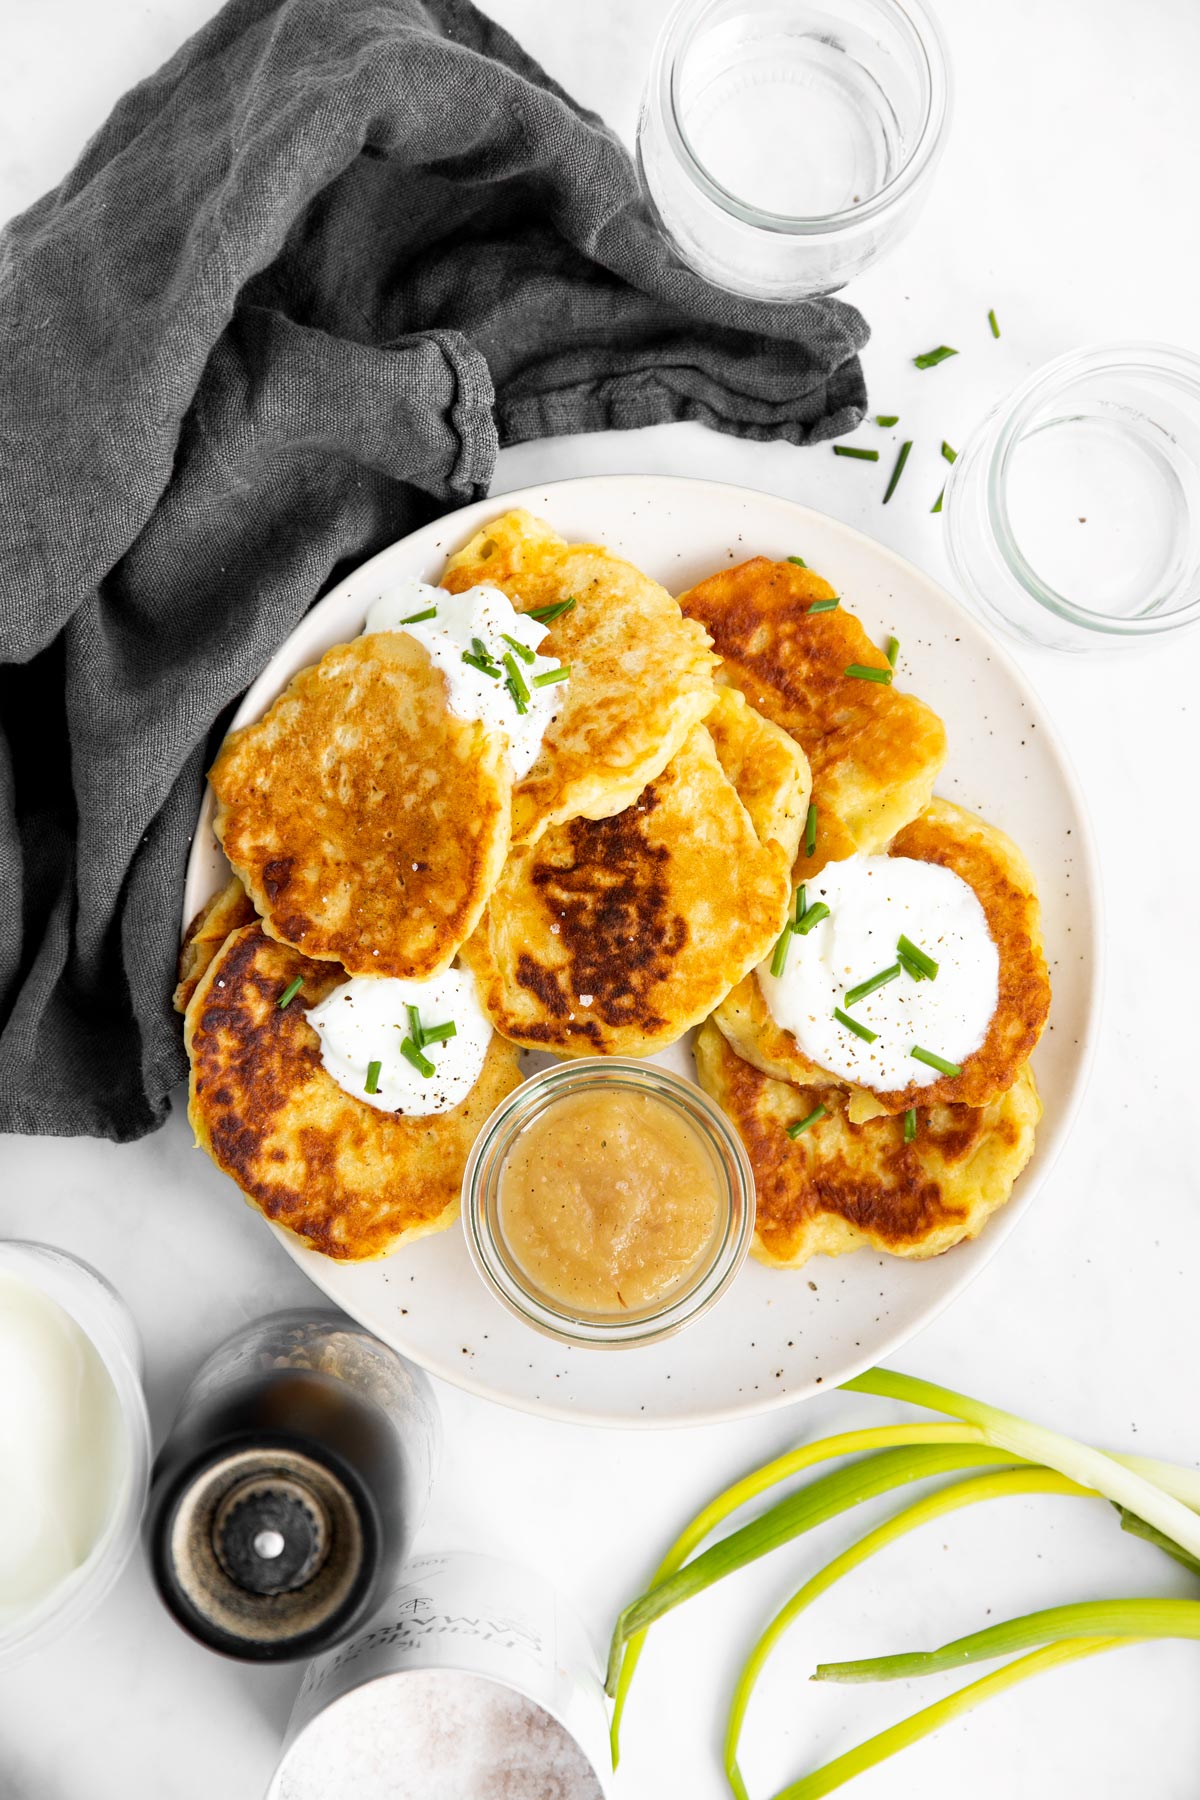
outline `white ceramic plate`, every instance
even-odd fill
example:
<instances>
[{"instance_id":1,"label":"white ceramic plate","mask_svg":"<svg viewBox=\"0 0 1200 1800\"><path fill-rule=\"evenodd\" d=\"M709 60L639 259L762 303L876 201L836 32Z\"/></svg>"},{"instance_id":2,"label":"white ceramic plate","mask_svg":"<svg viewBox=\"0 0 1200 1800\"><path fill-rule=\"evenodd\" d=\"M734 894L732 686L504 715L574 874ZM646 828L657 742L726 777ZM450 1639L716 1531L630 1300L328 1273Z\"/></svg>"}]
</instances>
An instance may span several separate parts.
<instances>
[{"instance_id":1,"label":"white ceramic plate","mask_svg":"<svg viewBox=\"0 0 1200 1800\"><path fill-rule=\"evenodd\" d=\"M561 1347L510 1318L476 1278L458 1225L374 1264L342 1265L308 1251L279 1231L289 1254L332 1299L386 1341L442 1378L521 1409L589 1423L665 1425L710 1422L777 1406L834 1385L889 1355L941 1310L997 1251L1037 1195L1069 1130L1085 1081L1101 982L1098 883L1089 827L1076 781L1038 701L1004 651L934 582L885 548L834 520L777 497L721 484L662 476L582 478L491 498L435 521L366 563L313 608L248 691L233 720L238 725L257 719L297 671L360 631L368 604L400 575L437 581L446 557L488 519L513 504L543 515L570 541L601 541L678 593L721 566L761 553L774 558L798 553L835 586L878 643L894 632L901 642L899 681L933 705L946 722L951 750L938 789L1012 833L1038 876L1054 996L1050 1024L1034 1060L1045 1109L1036 1150L1010 1201L977 1239L927 1263L911 1263L866 1251L781 1272L749 1262L720 1306L685 1333L658 1346L611 1352ZM229 873L212 833L212 797L206 793L187 873L183 916L188 920ZM679 1045L662 1059L690 1072L690 1055Z\"/></svg>"}]
</instances>

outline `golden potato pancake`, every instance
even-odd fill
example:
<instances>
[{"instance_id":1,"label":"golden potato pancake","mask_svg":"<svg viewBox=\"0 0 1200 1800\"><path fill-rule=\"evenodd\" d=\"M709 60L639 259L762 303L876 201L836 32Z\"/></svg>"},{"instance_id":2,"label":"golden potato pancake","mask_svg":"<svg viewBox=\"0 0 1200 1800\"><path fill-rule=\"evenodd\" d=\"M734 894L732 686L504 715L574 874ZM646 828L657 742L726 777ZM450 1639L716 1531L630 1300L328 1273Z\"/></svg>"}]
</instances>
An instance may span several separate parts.
<instances>
[{"instance_id":1,"label":"golden potato pancake","mask_svg":"<svg viewBox=\"0 0 1200 1800\"><path fill-rule=\"evenodd\" d=\"M725 774L736 789L761 843L774 841L785 851L790 863L795 861L803 832L811 790L811 774L802 750L788 734L758 713L735 688L720 687L715 705L704 721Z\"/></svg>"},{"instance_id":2,"label":"golden potato pancake","mask_svg":"<svg viewBox=\"0 0 1200 1800\"><path fill-rule=\"evenodd\" d=\"M229 734L209 775L217 800L215 831L271 936L313 958L335 962L351 974L426 979L444 970L477 923L504 861L508 842L512 782L505 735L448 711L445 679L419 643L406 633L378 633L332 649L314 666L301 671L259 722Z\"/></svg>"},{"instance_id":3,"label":"golden potato pancake","mask_svg":"<svg viewBox=\"0 0 1200 1800\"><path fill-rule=\"evenodd\" d=\"M322 1066L319 1040L306 1012L345 980L345 973L270 939L259 922L235 930L213 959L194 993L185 1018L185 1038L191 1065L188 1114L197 1142L267 1218L293 1232L311 1248L338 1260L365 1260L387 1255L403 1242L447 1227L458 1214L461 1181L471 1144L492 1109L521 1081L516 1048L493 1037L481 1075L468 1097L451 1111L418 1119L383 1112L343 1090ZM297 975L304 986L284 1009L277 1003Z\"/></svg>"},{"instance_id":4,"label":"golden potato pancake","mask_svg":"<svg viewBox=\"0 0 1200 1800\"><path fill-rule=\"evenodd\" d=\"M850 1088L849 1117L856 1124L878 1113L896 1114L915 1104L926 1107L942 1103L972 1107L986 1106L1009 1088L1035 1048L1048 1016L1051 993L1045 960L1035 879L1024 857L1005 833L952 802L935 799L920 817L897 835L887 853L946 866L970 886L979 900L999 956L998 1003L982 1045L962 1061L960 1076L941 1076L932 1083L883 1092ZM849 1085L807 1059L792 1034L775 1023L756 977L752 973L729 994L714 1013L714 1021L738 1054L768 1075L828 1092Z\"/></svg>"},{"instance_id":5,"label":"golden potato pancake","mask_svg":"<svg viewBox=\"0 0 1200 1800\"><path fill-rule=\"evenodd\" d=\"M1031 1070L1024 1066L1006 1092L983 1108L935 1102L918 1106L916 1136L906 1144L902 1119L881 1115L857 1126L850 1121L842 1095L774 1080L740 1058L711 1022L698 1033L695 1050L699 1083L730 1115L749 1153L758 1192L754 1255L775 1267L798 1268L816 1254L837 1255L867 1247L912 1260L933 1257L978 1234L992 1214L1009 1199L1016 1179L1031 1156L1041 1107ZM820 1103L828 1114L793 1140L786 1127L807 1117Z\"/></svg>"},{"instance_id":6,"label":"golden potato pancake","mask_svg":"<svg viewBox=\"0 0 1200 1800\"><path fill-rule=\"evenodd\" d=\"M569 545L529 512L514 510L481 529L446 565L442 584L456 593L483 582L502 589L519 612L532 612L573 598L575 605L550 624L541 652L571 666L571 678L562 688L562 706L547 729L537 762L513 792L512 842L534 842L549 826L577 817L601 819L623 811L659 775L715 700L712 673L717 664L703 628L684 619L674 597L631 565L596 545Z\"/></svg>"},{"instance_id":7,"label":"golden potato pancake","mask_svg":"<svg viewBox=\"0 0 1200 1800\"><path fill-rule=\"evenodd\" d=\"M184 1013L199 981L214 956L232 931L256 918L255 908L238 877L233 876L226 885L211 897L192 920L185 933L178 961L178 980L173 999L175 1010Z\"/></svg>"},{"instance_id":8,"label":"golden potato pancake","mask_svg":"<svg viewBox=\"0 0 1200 1800\"><path fill-rule=\"evenodd\" d=\"M567 1055L611 1054L646 1055L675 1040L765 955L783 927L790 901L791 850L772 837L762 842L704 724L694 728L671 763L629 809L603 820L574 819L513 850L478 930L462 951L491 1022L510 1040ZM727 707L723 739L741 767L755 741L765 746L751 797L762 818L777 821L785 834L804 805L807 769L786 736L774 737L750 711ZM768 792L765 772L773 767L776 792Z\"/></svg>"},{"instance_id":9,"label":"golden potato pancake","mask_svg":"<svg viewBox=\"0 0 1200 1800\"><path fill-rule=\"evenodd\" d=\"M760 557L716 574L680 597L682 612L705 627L723 661L718 679L741 690L753 706L796 738L810 761L817 816L816 853L797 860L796 881L857 852L877 852L928 804L947 750L943 723L927 704L895 687L845 675L849 665L888 668L886 656L873 643L858 620L843 607L812 614L813 603L835 598L831 585L810 570Z\"/></svg>"}]
</instances>

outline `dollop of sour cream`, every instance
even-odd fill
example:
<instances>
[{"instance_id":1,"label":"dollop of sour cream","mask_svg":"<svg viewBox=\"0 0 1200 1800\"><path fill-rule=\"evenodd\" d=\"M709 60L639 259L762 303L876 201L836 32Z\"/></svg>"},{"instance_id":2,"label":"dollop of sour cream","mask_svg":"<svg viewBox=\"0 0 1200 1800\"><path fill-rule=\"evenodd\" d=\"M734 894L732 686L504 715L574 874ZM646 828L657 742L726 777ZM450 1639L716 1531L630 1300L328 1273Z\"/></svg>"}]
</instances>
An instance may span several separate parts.
<instances>
[{"instance_id":1,"label":"dollop of sour cream","mask_svg":"<svg viewBox=\"0 0 1200 1800\"><path fill-rule=\"evenodd\" d=\"M403 629L421 643L447 680L449 710L459 718L478 721L507 734L513 778L522 780L536 760L547 726L562 704L566 679L538 686L535 679L560 666L556 660L537 654L548 628L527 614L519 613L500 589L482 584L456 594L407 577L378 598L368 610L363 634ZM511 657L527 691L526 711L521 713L509 687L505 656ZM499 674L488 674L474 662L463 661L464 654L476 655L476 640L484 645ZM527 660L506 638L521 645L533 660ZM429 618L413 616L433 612Z\"/></svg>"},{"instance_id":2,"label":"dollop of sour cream","mask_svg":"<svg viewBox=\"0 0 1200 1800\"><path fill-rule=\"evenodd\" d=\"M805 935L792 934L783 975L772 977L770 958L756 972L768 1008L776 1024L792 1034L808 1059L840 1078L874 1091L890 1091L929 1084L941 1078L938 1071L910 1055L915 1045L957 1066L983 1043L998 1000L999 956L980 903L972 888L950 869L916 859L882 856L855 856L829 865L806 884L807 908L823 902L831 911ZM939 965L936 978L917 981L905 971L859 1001L847 1006L846 993L894 964L901 933ZM833 1017L836 1007L878 1035L866 1043Z\"/></svg>"},{"instance_id":3,"label":"dollop of sour cream","mask_svg":"<svg viewBox=\"0 0 1200 1800\"><path fill-rule=\"evenodd\" d=\"M493 1030L479 1002L471 972L452 968L424 982L384 977L352 977L306 1014L320 1039L323 1066L347 1093L382 1111L417 1117L446 1112L465 1099L480 1076ZM405 1042L413 1043L413 1020L407 1008L416 1006L423 1029L454 1023L454 1036L421 1047L419 1053L435 1072L426 1076L401 1050ZM374 1094L367 1091L372 1063L379 1063Z\"/></svg>"}]
</instances>

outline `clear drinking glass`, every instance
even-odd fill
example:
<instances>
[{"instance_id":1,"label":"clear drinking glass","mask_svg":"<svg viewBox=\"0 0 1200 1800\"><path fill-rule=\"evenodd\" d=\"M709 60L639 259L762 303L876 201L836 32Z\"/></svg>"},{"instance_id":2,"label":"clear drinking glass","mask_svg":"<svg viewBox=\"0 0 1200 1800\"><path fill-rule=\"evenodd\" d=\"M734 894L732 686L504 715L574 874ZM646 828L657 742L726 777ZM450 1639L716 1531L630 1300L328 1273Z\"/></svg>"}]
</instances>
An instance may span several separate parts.
<instances>
[{"instance_id":1,"label":"clear drinking glass","mask_svg":"<svg viewBox=\"0 0 1200 1800\"><path fill-rule=\"evenodd\" d=\"M921 0L683 0L665 23L655 51L638 129L638 158L643 184L665 232L684 261L722 288L767 300L833 292L873 263L911 222L924 196L944 138L949 109L948 69L940 33Z\"/></svg>"},{"instance_id":2,"label":"clear drinking glass","mask_svg":"<svg viewBox=\"0 0 1200 1800\"><path fill-rule=\"evenodd\" d=\"M998 406L970 438L948 477L943 504L949 556L964 595L982 614L1028 642L1064 650L1111 648L1156 638L1200 619L1200 357L1157 344L1114 344L1074 351L1045 366Z\"/></svg>"}]
</instances>

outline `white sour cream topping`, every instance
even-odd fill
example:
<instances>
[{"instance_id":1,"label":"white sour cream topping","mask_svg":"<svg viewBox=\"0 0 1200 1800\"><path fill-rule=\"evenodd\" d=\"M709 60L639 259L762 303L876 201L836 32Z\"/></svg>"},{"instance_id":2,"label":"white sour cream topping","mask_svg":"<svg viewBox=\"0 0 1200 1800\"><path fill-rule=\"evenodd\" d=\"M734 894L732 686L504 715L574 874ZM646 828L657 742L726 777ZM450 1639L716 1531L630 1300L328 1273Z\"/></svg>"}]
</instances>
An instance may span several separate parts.
<instances>
[{"instance_id":1,"label":"white sour cream topping","mask_svg":"<svg viewBox=\"0 0 1200 1800\"><path fill-rule=\"evenodd\" d=\"M480 1005L471 973L453 968L424 982L381 977L353 977L306 1014L320 1038L323 1066L346 1092L382 1111L420 1117L448 1111L464 1100L480 1076L493 1030ZM453 1022L456 1034L445 1041L426 1045L421 1053L436 1071L427 1078L401 1052L401 1044L413 1035L408 1005L418 1006L422 1027L430 1028ZM376 1094L365 1092L371 1063L380 1062Z\"/></svg>"},{"instance_id":2,"label":"white sour cream topping","mask_svg":"<svg viewBox=\"0 0 1200 1800\"><path fill-rule=\"evenodd\" d=\"M783 975L772 978L769 957L756 972L768 1009L778 1025L792 1034L807 1058L839 1077L869 1089L891 1091L938 1081L939 1072L910 1056L915 1045L957 1065L982 1044L998 1001L999 956L978 898L968 884L945 867L908 858L858 855L829 865L805 886L808 907L824 901L831 914L805 935L793 934ZM894 964L901 933L940 965L936 978L916 982L906 972L849 1007L845 993ZM865 1042L833 1019L835 1006L879 1035L873 1043Z\"/></svg>"},{"instance_id":3,"label":"white sour cream topping","mask_svg":"<svg viewBox=\"0 0 1200 1800\"><path fill-rule=\"evenodd\" d=\"M502 590L481 584L458 594L407 577L374 602L368 611L363 634L403 629L422 644L447 680L449 710L459 718L478 721L507 734L513 777L519 781L533 768L549 721L560 708L567 680L536 687L533 678L558 666L558 660L535 654L547 634L547 627L516 610ZM528 712L520 714L505 680L504 654L511 654L529 692ZM463 652L473 653L473 639L479 639L502 671L499 680L463 660ZM530 664L504 640L504 633L535 655ZM436 616L408 624L402 621L436 607Z\"/></svg>"}]
</instances>

